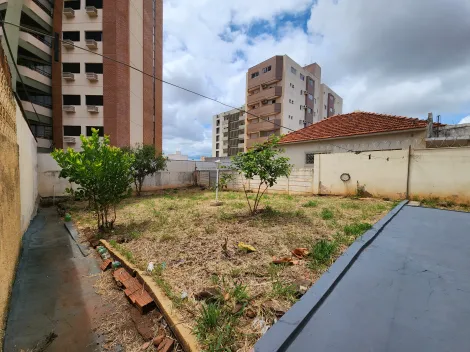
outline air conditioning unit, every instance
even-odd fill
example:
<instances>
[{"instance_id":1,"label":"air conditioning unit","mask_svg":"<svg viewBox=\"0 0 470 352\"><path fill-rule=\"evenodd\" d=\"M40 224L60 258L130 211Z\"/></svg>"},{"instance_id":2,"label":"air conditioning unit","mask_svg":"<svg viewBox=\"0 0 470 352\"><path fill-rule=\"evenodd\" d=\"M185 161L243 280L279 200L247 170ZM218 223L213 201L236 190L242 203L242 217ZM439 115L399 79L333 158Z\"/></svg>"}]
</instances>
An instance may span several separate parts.
<instances>
[{"instance_id":1,"label":"air conditioning unit","mask_svg":"<svg viewBox=\"0 0 470 352\"><path fill-rule=\"evenodd\" d=\"M95 40L91 39L87 39L86 42L86 46L91 49L97 49L97 42Z\"/></svg>"},{"instance_id":2,"label":"air conditioning unit","mask_svg":"<svg viewBox=\"0 0 470 352\"><path fill-rule=\"evenodd\" d=\"M76 142L76 138L71 136L64 136L63 140L64 140L65 143L71 144L75 144Z\"/></svg>"},{"instance_id":3,"label":"air conditioning unit","mask_svg":"<svg viewBox=\"0 0 470 352\"><path fill-rule=\"evenodd\" d=\"M86 12L89 16L90 17L97 17L98 14L97 9L96 7L92 6L86 6L85 8Z\"/></svg>"},{"instance_id":4,"label":"air conditioning unit","mask_svg":"<svg viewBox=\"0 0 470 352\"><path fill-rule=\"evenodd\" d=\"M267 104L268 102L269 101L265 99L260 102L263 104Z\"/></svg>"},{"instance_id":5,"label":"air conditioning unit","mask_svg":"<svg viewBox=\"0 0 470 352\"><path fill-rule=\"evenodd\" d=\"M74 44L72 40L68 39L64 40L63 41L63 46L67 49L72 49L74 48Z\"/></svg>"},{"instance_id":6,"label":"air conditioning unit","mask_svg":"<svg viewBox=\"0 0 470 352\"><path fill-rule=\"evenodd\" d=\"M303 105L303 109L307 109L308 108L307 105Z\"/></svg>"},{"instance_id":7,"label":"air conditioning unit","mask_svg":"<svg viewBox=\"0 0 470 352\"><path fill-rule=\"evenodd\" d=\"M75 16L75 14L74 9L67 7L65 8L64 8L63 12L65 16L65 17L70 18L76 17Z\"/></svg>"},{"instance_id":8,"label":"air conditioning unit","mask_svg":"<svg viewBox=\"0 0 470 352\"><path fill-rule=\"evenodd\" d=\"M92 105L87 105L87 111L91 113L98 113L99 111L99 110L98 106Z\"/></svg>"},{"instance_id":9,"label":"air conditioning unit","mask_svg":"<svg viewBox=\"0 0 470 352\"><path fill-rule=\"evenodd\" d=\"M74 78L74 73L68 72L63 72L62 77L63 75L63 78L67 81L72 81L76 80Z\"/></svg>"},{"instance_id":10,"label":"air conditioning unit","mask_svg":"<svg viewBox=\"0 0 470 352\"><path fill-rule=\"evenodd\" d=\"M63 111L69 113L74 113L75 111L75 106L73 105L63 105Z\"/></svg>"},{"instance_id":11,"label":"air conditioning unit","mask_svg":"<svg viewBox=\"0 0 470 352\"><path fill-rule=\"evenodd\" d=\"M95 73L86 73L86 78L90 81L98 81L98 75Z\"/></svg>"}]
</instances>

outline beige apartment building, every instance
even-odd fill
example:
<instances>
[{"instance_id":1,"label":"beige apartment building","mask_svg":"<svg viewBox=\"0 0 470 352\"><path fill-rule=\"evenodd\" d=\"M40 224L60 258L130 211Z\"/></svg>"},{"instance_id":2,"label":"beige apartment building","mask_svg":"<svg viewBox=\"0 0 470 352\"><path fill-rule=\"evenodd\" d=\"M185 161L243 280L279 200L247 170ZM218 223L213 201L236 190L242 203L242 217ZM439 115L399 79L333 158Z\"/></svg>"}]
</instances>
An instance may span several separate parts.
<instances>
[{"instance_id":1,"label":"beige apartment building","mask_svg":"<svg viewBox=\"0 0 470 352\"><path fill-rule=\"evenodd\" d=\"M245 147L245 114L242 112L245 110L245 106L241 106L240 108L227 111L213 116L212 131L212 157L228 157L236 155L239 152L243 152Z\"/></svg>"},{"instance_id":2,"label":"beige apartment building","mask_svg":"<svg viewBox=\"0 0 470 352\"><path fill-rule=\"evenodd\" d=\"M50 151L51 147L80 149L80 135L91 135L91 129L96 128L103 134L110 135L111 143L118 146L129 146L137 143L154 144L158 150L162 150L162 83L124 65L104 58L100 54L158 77L162 77L162 22L163 4L161 0L0 0L0 12L7 21L21 26L22 28L7 25L6 30L13 52L13 59L18 65L25 88L12 68L14 87L37 140L39 151ZM28 32L27 28L50 35L56 35L61 40L56 43L49 36Z\"/></svg>"},{"instance_id":3,"label":"beige apartment building","mask_svg":"<svg viewBox=\"0 0 470 352\"><path fill-rule=\"evenodd\" d=\"M249 148L258 143L264 142L272 134L287 134L300 129L331 116L342 113L343 99L325 84L321 83L321 67L316 63L305 66L301 66L286 55L281 56L275 56L249 69L246 76L246 139L245 148Z\"/></svg>"}]
</instances>

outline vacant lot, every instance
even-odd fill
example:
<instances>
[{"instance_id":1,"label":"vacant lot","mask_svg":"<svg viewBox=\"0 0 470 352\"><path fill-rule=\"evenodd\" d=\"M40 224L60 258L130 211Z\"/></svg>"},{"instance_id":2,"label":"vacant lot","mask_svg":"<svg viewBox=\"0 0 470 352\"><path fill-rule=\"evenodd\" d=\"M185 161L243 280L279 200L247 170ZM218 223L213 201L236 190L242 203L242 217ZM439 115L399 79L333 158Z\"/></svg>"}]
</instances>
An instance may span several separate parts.
<instances>
[{"instance_id":1,"label":"vacant lot","mask_svg":"<svg viewBox=\"0 0 470 352\"><path fill-rule=\"evenodd\" d=\"M280 195L266 195L262 201L262 211L255 216L249 216L244 193L221 192L222 207L211 206L215 193L196 189L174 190L157 195L129 199L123 202L117 213L117 223L115 232L103 235L123 254L144 271L150 261L155 263L154 278L167 294L195 332L204 347L210 350L233 350L248 351L266 328L282 315L350 244L393 207L395 203L376 199L357 199L333 197L311 197ZM92 214L85 209L86 204L75 202L68 205L73 219L83 234L94 234L96 225ZM308 255L300 259L292 255L291 251L296 248L308 248ZM273 264L273 257L288 257L293 259L290 264ZM254 247L255 251L239 248L240 242Z\"/></svg>"}]
</instances>

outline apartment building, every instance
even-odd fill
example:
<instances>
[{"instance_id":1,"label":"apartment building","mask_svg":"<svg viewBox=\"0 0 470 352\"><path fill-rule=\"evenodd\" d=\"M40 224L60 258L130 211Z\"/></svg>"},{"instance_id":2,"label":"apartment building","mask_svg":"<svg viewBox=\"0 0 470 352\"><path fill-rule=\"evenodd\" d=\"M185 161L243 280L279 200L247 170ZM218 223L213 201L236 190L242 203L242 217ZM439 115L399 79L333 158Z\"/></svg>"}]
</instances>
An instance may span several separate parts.
<instances>
[{"instance_id":1,"label":"apartment building","mask_svg":"<svg viewBox=\"0 0 470 352\"><path fill-rule=\"evenodd\" d=\"M49 37L30 33L25 29L6 25L5 29L11 45L14 57L9 60L16 60L26 90L14 73L13 78L15 89L38 142L39 148L49 152L51 147L80 149L80 135L91 135L92 128L98 129L101 135L108 134L113 145L126 146L138 143L154 144L158 150L162 150L162 83L124 65L104 58L100 55L125 63L158 77L162 77L162 20L163 4L161 0L0 0L0 11L7 21L40 32L56 36L62 40L56 42Z\"/></svg>"},{"instance_id":2,"label":"apartment building","mask_svg":"<svg viewBox=\"0 0 470 352\"><path fill-rule=\"evenodd\" d=\"M287 134L293 130L297 130L328 117L342 113L342 99L325 84L321 84L321 67L316 63L305 66L301 66L286 55L281 56L275 56L250 68L246 75L246 139L245 148L249 148L258 143L264 142L272 134Z\"/></svg>"},{"instance_id":3,"label":"apartment building","mask_svg":"<svg viewBox=\"0 0 470 352\"><path fill-rule=\"evenodd\" d=\"M212 157L228 157L236 155L239 152L243 152L245 143L245 114L242 112L245 110L245 106L241 106L239 109L235 109L213 116L212 131Z\"/></svg>"}]
</instances>

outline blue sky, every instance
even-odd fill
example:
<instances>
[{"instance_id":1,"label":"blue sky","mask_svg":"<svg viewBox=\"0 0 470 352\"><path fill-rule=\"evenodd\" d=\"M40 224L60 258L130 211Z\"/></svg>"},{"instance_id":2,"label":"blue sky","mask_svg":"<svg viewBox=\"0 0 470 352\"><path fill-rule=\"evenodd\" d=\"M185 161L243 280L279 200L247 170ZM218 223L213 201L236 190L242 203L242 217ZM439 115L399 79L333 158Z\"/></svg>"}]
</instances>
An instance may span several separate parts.
<instances>
[{"instance_id":1,"label":"blue sky","mask_svg":"<svg viewBox=\"0 0 470 352\"><path fill-rule=\"evenodd\" d=\"M470 5L467 0L449 0L445 2L438 0L329 0L240 0L235 3L210 0L164 0L164 78L168 80L235 106L243 105L245 85L245 73L248 68L272 56L286 54L301 64L317 62L322 66L322 80L344 98L344 112L360 110L422 118L426 118L428 112L441 116L444 123L458 123L470 114L470 35ZM211 123L213 115L225 111L225 107L170 87L164 87L164 152L170 153L177 149L193 157L211 154Z\"/></svg>"}]
</instances>

